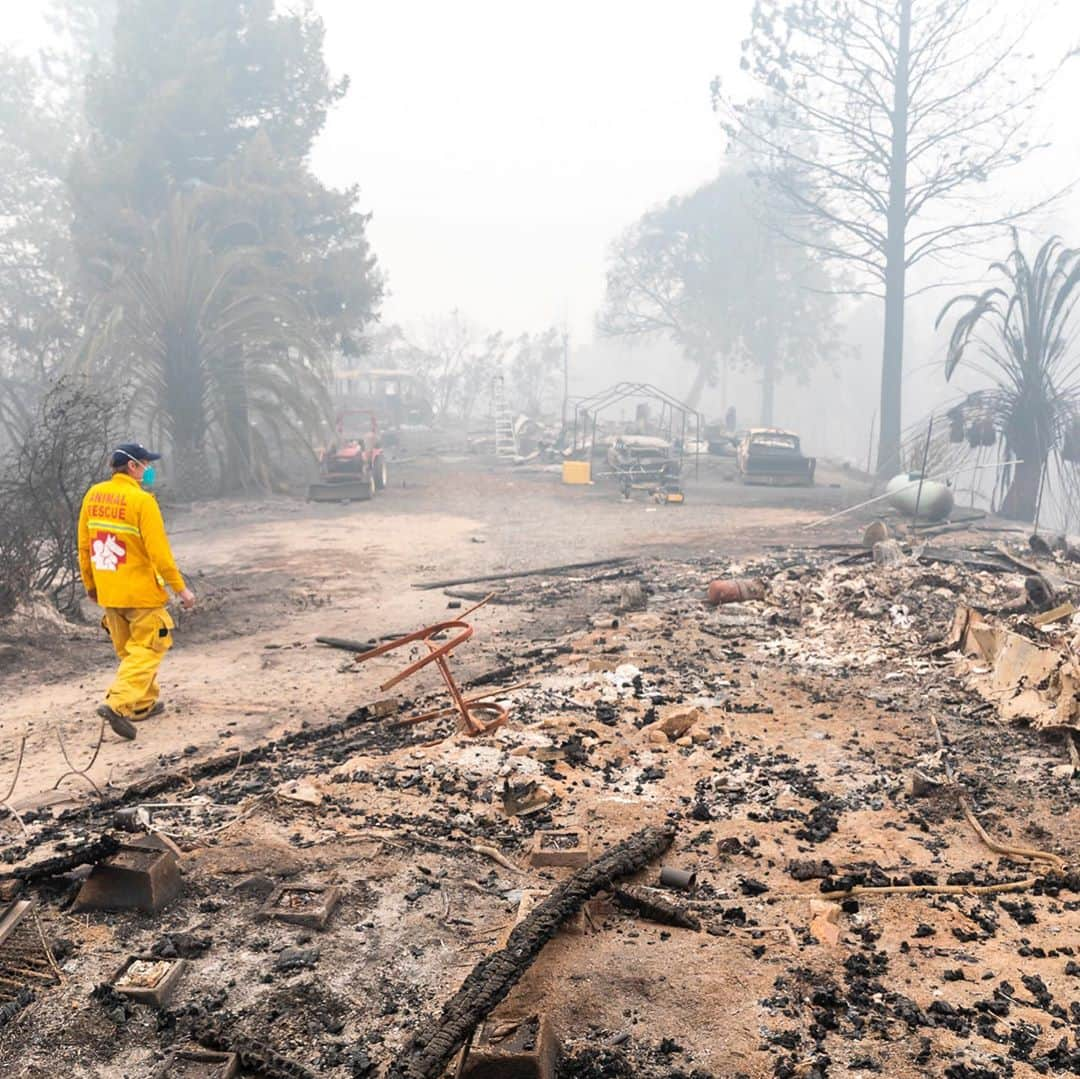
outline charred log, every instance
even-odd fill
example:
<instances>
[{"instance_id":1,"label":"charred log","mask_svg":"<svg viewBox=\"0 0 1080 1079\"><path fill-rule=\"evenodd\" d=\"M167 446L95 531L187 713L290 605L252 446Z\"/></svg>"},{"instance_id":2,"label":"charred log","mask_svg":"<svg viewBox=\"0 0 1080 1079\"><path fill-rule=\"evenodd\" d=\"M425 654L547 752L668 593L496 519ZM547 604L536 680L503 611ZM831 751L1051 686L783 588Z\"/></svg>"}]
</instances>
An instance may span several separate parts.
<instances>
[{"instance_id":1,"label":"charred log","mask_svg":"<svg viewBox=\"0 0 1080 1079\"><path fill-rule=\"evenodd\" d=\"M609 889L615 881L638 871L670 847L676 831L672 825L643 829L578 871L556 888L512 931L505 947L481 960L468 975L458 992L444 1007L439 1019L420 1029L390 1067L386 1079L436 1079L485 1018L503 1000L562 925L599 891Z\"/></svg>"},{"instance_id":2,"label":"charred log","mask_svg":"<svg viewBox=\"0 0 1080 1079\"><path fill-rule=\"evenodd\" d=\"M684 907L651 890L631 885L614 891L613 896L616 902L626 909L632 910L647 919L658 923L698 931L701 927L700 920Z\"/></svg>"},{"instance_id":3,"label":"charred log","mask_svg":"<svg viewBox=\"0 0 1080 1079\"><path fill-rule=\"evenodd\" d=\"M491 581L513 580L537 576L552 575L570 571L615 566L624 564L632 560L627 557L612 558L573 563L569 563L527 570L467 577L440 581L417 583L412 586L423 591Z\"/></svg>"},{"instance_id":4,"label":"charred log","mask_svg":"<svg viewBox=\"0 0 1080 1079\"><path fill-rule=\"evenodd\" d=\"M353 712L343 720L320 727L304 729L252 747L240 753L230 752L210 758L182 772L159 773L131 784L119 795L64 814L61 819L67 823L89 818L134 802L142 801L201 780L214 778L232 771L239 766L254 764L275 757L283 751L307 746L330 740L350 732L355 728L368 726L376 717L369 707L363 706Z\"/></svg>"},{"instance_id":5,"label":"charred log","mask_svg":"<svg viewBox=\"0 0 1080 1079\"><path fill-rule=\"evenodd\" d=\"M121 842L110 834L104 834L96 840L81 845L66 853L25 866L18 867L4 876L28 882L55 877L72 871L84 865L93 865L116 853L120 848Z\"/></svg>"}]
</instances>

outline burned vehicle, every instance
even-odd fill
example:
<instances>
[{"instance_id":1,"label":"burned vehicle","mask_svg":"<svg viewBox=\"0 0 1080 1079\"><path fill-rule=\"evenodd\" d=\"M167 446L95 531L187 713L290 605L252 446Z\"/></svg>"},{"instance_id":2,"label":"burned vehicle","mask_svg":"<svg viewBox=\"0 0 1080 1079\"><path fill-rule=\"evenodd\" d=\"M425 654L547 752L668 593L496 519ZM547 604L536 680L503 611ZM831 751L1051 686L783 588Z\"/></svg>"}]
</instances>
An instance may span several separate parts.
<instances>
[{"instance_id":1,"label":"burned vehicle","mask_svg":"<svg viewBox=\"0 0 1080 1079\"><path fill-rule=\"evenodd\" d=\"M816 460L802 455L799 435L793 432L775 428L755 428L747 431L740 441L736 457L739 476L743 483L801 486L813 486Z\"/></svg>"},{"instance_id":2,"label":"burned vehicle","mask_svg":"<svg viewBox=\"0 0 1080 1079\"><path fill-rule=\"evenodd\" d=\"M627 498L634 489L667 492L673 495L680 495L679 480L681 472L681 461L671 442L659 437L638 435L620 435L608 447L607 462L612 472Z\"/></svg>"},{"instance_id":3,"label":"burned vehicle","mask_svg":"<svg viewBox=\"0 0 1080 1079\"><path fill-rule=\"evenodd\" d=\"M343 411L374 413L383 428L394 428L404 425L424 425L433 422L434 409L421 380L415 373L394 369L343 369L334 371L332 387L333 398Z\"/></svg>"}]
</instances>

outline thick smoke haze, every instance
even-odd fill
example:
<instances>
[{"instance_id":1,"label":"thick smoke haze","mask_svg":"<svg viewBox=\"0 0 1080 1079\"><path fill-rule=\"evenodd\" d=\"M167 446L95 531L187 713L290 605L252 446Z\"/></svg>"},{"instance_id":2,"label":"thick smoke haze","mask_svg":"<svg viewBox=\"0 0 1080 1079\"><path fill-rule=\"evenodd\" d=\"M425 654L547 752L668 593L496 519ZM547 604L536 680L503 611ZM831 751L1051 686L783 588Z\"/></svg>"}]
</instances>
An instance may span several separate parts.
<instances>
[{"instance_id":1,"label":"thick smoke haze","mask_svg":"<svg viewBox=\"0 0 1080 1079\"><path fill-rule=\"evenodd\" d=\"M483 0L448 4L425 0L359 5L349 0L315 0L314 7L326 21L326 55L333 72L350 76L350 94L333 112L315 149L314 164L322 179L337 186L360 184L362 205L373 214L369 235L390 284L381 319L409 327L457 308L478 326L515 332L565 325L572 341L574 388L585 391L623 374L663 381L675 393L685 392L694 374L673 347L662 342L644 350L595 339L595 315L603 297L606 252L613 238L647 209L710 180L723 165L726 140L710 102L710 82L717 74L731 89L746 89L739 70L740 46L750 27L751 0L671 3L560 0L541 8ZM779 388L778 409L785 422L803 426L817 451L860 456L868 433L832 424L822 401L868 417L875 407L880 359L880 311L851 311L847 331L852 353L811 376L820 396L788 381ZM994 191L1005 199L1072 182L1080 159L1080 136L1070 116L1080 83L1080 59L1067 62L1038 109L1039 133L1053 144L1004 178ZM946 291L911 303L907 327L905 415L912 417L941 397L943 340L933 332L933 318ZM1033 65L1052 66L1080 36L1080 10L1048 0L1031 34ZM47 42L41 11L22 6L6 13L4 35L29 51ZM1027 225L1041 236L1057 230L1069 240L1080 196L1072 195ZM986 257L942 269L942 278L976 285L984 273ZM753 412L755 375L733 376L733 394ZM709 412L723 405L714 391L706 391L702 406Z\"/></svg>"}]
</instances>

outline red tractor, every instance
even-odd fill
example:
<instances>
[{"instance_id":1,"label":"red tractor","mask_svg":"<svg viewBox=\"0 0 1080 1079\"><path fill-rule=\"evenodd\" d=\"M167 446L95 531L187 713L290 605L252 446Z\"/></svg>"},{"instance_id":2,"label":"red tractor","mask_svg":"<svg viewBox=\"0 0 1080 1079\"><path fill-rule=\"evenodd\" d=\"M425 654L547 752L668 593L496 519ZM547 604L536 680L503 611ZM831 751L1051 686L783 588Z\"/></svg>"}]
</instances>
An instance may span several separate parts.
<instances>
[{"instance_id":1,"label":"red tractor","mask_svg":"<svg viewBox=\"0 0 1080 1079\"><path fill-rule=\"evenodd\" d=\"M309 486L308 500L319 502L366 500L374 497L377 490L385 489L388 481L387 465L383 451L379 444L378 422L374 412L367 410L347 410L339 414L337 422L337 439L320 454L320 481ZM357 416L369 417L369 427L366 432L351 419Z\"/></svg>"}]
</instances>

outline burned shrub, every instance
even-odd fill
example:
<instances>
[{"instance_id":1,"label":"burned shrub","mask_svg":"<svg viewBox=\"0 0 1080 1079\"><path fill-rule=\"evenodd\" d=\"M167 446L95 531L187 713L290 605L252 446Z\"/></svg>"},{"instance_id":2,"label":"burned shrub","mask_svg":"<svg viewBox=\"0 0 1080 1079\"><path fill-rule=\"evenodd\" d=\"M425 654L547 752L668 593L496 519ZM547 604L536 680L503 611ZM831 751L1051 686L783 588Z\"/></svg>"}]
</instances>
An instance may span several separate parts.
<instances>
[{"instance_id":1,"label":"burned shrub","mask_svg":"<svg viewBox=\"0 0 1080 1079\"><path fill-rule=\"evenodd\" d=\"M0 464L0 559L0 618L10 614L18 603L37 591L47 593L62 611L73 611L80 592L77 559L77 524L82 497L91 484L104 477L108 455L120 435L125 409L124 397L111 387L106 391L75 377L60 379L45 396L36 414L27 420L17 442Z\"/></svg>"}]
</instances>

